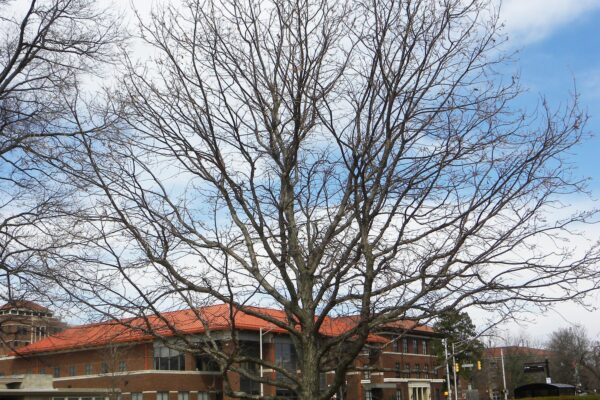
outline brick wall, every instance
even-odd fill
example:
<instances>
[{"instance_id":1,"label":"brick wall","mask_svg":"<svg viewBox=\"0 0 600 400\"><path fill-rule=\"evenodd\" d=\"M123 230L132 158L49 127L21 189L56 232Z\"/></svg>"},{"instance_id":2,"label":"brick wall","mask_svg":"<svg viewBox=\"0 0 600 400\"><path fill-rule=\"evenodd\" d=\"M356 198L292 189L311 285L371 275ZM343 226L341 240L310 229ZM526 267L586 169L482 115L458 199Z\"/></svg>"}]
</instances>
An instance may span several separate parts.
<instances>
[{"instance_id":1,"label":"brick wall","mask_svg":"<svg viewBox=\"0 0 600 400\"><path fill-rule=\"evenodd\" d=\"M88 387L118 388L123 394L123 400L132 400L131 393L143 393L143 400L157 400L157 393L169 392L167 400L178 400L178 392L188 392L188 400L199 400L197 393L210 393L211 399L216 398L216 392L221 392L223 383L220 374L216 372L196 371L195 358L187 353L185 357L185 371L163 371L153 370L153 343L147 342L129 345L23 357L0 358L0 372L5 375L25 373L58 373L54 381L55 386L61 388L83 388ZM401 344L399 348L391 344L383 348L375 358L363 355L357 358L355 365L359 368L369 366L371 373L368 381L360 370L350 371L345 378L347 388L346 400L363 400L365 388L370 384L379 384L387 387L381 391L383 400L395 400L396 390L402 391L402 400L410 400L408 386L410 381L430 385L430 398L425 400L438 400L435 395L442 387L443 368L436 369L438 362L435 356L422 353L422 341L432 339L427 337L416 336L418 347L414 349L412 337L408 337L409 341L408 353L403 353ZM275 344L265 341L263 351L264 359L275 361ZM234 390L239 389L239 377L233 373L229 373L230 382ZM264 394L275 395L275 388L264 384ZM333 382L334 376L331 372L325 377L329 384ZM266 369L263 375L273 377L275 373ZM399 377L396 370L396 363L400 363L401 371ZM415 365L419 365L419 374L416 373ZM431 347L428 341L427 347L428 351ZM423 372L427 365L427 373ZM406 370L407 363L410 368Z\"/></svg>"}]
</instances>

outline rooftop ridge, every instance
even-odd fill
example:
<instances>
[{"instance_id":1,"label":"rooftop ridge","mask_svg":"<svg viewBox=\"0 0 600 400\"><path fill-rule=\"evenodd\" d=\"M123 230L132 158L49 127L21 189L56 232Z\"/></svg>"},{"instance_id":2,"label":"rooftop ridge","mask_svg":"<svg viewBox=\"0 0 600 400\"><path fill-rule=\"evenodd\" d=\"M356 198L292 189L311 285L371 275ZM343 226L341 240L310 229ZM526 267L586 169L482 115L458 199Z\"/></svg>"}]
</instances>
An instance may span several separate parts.
<instances>
[{"instance_id":1,"label":"rooftop ridge","mask_svg":"<svg viewBox=\"0 0 600 400\"><path fill-rule=\"evenodd\" d=\"M262 327L273 324L263 318L248 313L247 310L251 309L282 321L286 318L284 310L272 308L253 306L242 306L232 312L233 321L230 317L230 305L225 302L208 306L167 311L143 316L133 316L121 319L112 319L80 325L72 326L61 332L15 350L11 355L24 355L38 353L44 353L101 346L111 343L126 343L146 341L155 336L171 337L180 334L197 334L205 331L205 327L196 316L203 315L210 331L226 330L234 324L243 330L258 330ZM342 316L338 317L326 317L322 329L323 334L327 336L339 335L351 328L356 316ZM432 328L412 320L407 325L403 324L404 320L392 321L390 328L397 328L433 332ZM383 342L388 341L376 333L369 335L369 341ZM276 326L270 326L273 333L286 333L286 329ZM392 326L398 324L404 326Z\"/></svg>"}]
</instances>

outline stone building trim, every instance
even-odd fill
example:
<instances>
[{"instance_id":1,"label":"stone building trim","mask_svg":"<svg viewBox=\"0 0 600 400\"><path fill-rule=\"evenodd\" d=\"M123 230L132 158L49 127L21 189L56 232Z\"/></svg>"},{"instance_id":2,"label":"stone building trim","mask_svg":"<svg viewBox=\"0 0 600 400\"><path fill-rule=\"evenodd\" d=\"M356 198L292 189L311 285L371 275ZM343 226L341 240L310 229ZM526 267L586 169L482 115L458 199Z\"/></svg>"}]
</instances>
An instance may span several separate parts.
<instances>
[{"instance_id":1,"label":"stone building trim","mask_svg":"<svg viewBox=\"0 0 600 400\"><path fill-rule=\"evenodd\" d=\"M161 374L184 375L212 375L219 376L222 374L218 371L193 371L187 370L183 371L167 370L139 370L135 371L129 371L119 372L104 374L97 374L83 375L63 377L54 378L54 381L66 381L82 379L99 378L103 377L120 376L142 375L151 374Z\"/></svg>"}]
</instances>

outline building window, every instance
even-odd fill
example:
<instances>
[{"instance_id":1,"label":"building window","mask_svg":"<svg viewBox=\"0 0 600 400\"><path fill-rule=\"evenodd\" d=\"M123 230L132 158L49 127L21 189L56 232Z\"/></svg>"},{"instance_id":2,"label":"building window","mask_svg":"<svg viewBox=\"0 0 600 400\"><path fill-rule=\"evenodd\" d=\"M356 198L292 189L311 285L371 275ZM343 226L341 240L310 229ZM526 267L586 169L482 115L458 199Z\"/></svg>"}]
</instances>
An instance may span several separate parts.
<instances>
[{"instance_id":1,"label":"building window","mask_svg":"<svg viewBox=\"0 0 600 400\"><path fill-rule=\"evenodd\" d=\"M143 394L140 392L132 392L131 395L131 400L143 400Z\"/></svg>"},{"instance_id":2,"label":"building window","mask_svg":"<svg viewBox=\"0 0 600 400\"><path fill-rule=\"evenodd\" d=\"M189 400L189 392L178 392L178 400Z\"/></svg>"},{"instance_id":3,"label":"building window","mask_svg":"<svg viewBox=\"0 0 600 400\"><path fill-rule=\"evenodd\" d=\"M156 399L157 400L169 400L169 393L167 392L157 392Z\"/></svg>"},{"instance_id":4,"label":"building window","mask_svg":"<svg viewBox=\"0 0 600 400\"><path fill-rule=\"evenodd\" d=\"M27 327L25 326L18 326L17 329L16 334L19 335L25 335L29 333L29 331Z\"/></svg>"},{"instance_id":5,"label":"building window","mask_svg":"<svg viewBox=\"0 0 600 400\"><path fill-rule=\"evenodd\" d=\"M108 365L106 362L102 362L101 365L100 369L100 373L105 374L109 372Z\"/></svg>"},{"instance_id":6,"label":"building window","mask_svg":"<svg viewBox=\"0 0 600 400\"><path fill-rule=\"evenodd\" d=\"M39 326L41 327L36 327L36 336L37 338L41 338L47 335L46 327L44 326Z\"/></svg>"},{"instance_id":7,"label":"building window","mask_svg":"<svg viewBox=\"0 0 600 400\"><path fill-rule=\"evenodd\" d=\"M75 366L70 366L69 369L69 376L75 376L76 374L76 370Z\"/></svg>"},{"instance_id":8,"label":"building window","mask_svg":"<svg viewBox=\"0 0 600 400\"><path fill-rule=\"evenodd\" d=\"M92 373L92 368L91 364L85 364L84 370L84 374L87 375L91 375Z\"/></svg>"},{"instance_id":9,"label":"building window","mask_svg":"<svg viewBox=\"0 0 600 400\"><path fill-rule=\"evenodd\" d=\"M204 392L199 392L198 395L198 400L209 400L209 398L208 393Z\"/></svg>"},{"instance_id":10,"label":"building window","mask_svg":"<svg viewBox=\"0 0 600 400\"><path fill-rule=\"evenodd\" d=\"M400 346L399 340L401 339L399 338L395 338L392 343L392 351L395 352L399 352L400 350L399 346Z\"/></svg>"},{"instance_id":11,"label":"building window","mask_svg":"<svg viewBox=\"0 0 600 400\"><path fill-rule=\"evenodd\" d=\"M220 369L218 364L214 358L208 354L204 353L205 354L200 354L195 356L196 368L197 371L219 371Z\"/></svg>"},{"instance_id":12,"label":"building window","mask_svg":"<svg viewBox=\"0 0 600 400\"><path fill-rule=\"evenodd\" d=\"M53 377L57 378L60 377L60 367L54 367Z\"/></svg>"},{"instance_id":13,"label":"building window","mask_svg":"<svg viewBox=\"0 0 600 400\"><path fill-rule=\"evenodd\" d=\"M287 399L293 400L297 399L296 394L289 389L288 389L280 387L276 387L276 391L275 392L276 398Z\"/></svg>"},{"instance_id":14,"label":"building window","mask_svg":"<svg viewBox=\"0 0 600 400\"><path fill-rule=\"evenodd\" d=\"M119 367L118 365L119 372L125 372L127 370L126 363L125 361L119 361Z\"/></svg>"},{"instance_id":15,"label":"building window","mask_svg":"<svg viewBox=\"0 0 600 400\"><path fill-rule=\"evenodd\" d=\"M240 390L245 393L251 395L260 395L260 383L243 375L240 375ZM259 375L258 365L253 363L245 362L242 367L250 372L255 375ZM251 370L254 369L254 371Z\"/></svg>"},{"instance_id":16,"label":"building window","mask_svg":"<svg viewBox=\"0 0 600 400\"><path fill-rule=\"evenodd\" d=\"M410 364L406 363L405 365L405 369L406 377L409 378L410 378Z\"/></svg>"},{"instance_id":17,"label":"building window","mask_svg":"<svg viewBox=\"0 0 600 400\"><path fill-rule=\"evenodd\" d=\"M165 346L156 346L154 349L154 368L157 370L185 370L185 362L184 353L170 348Z\"/></svg>"},{"instance_id":18,"label":"building window","mask_svg":"<svg viewBox=\"0 0 600 400\"><path fill-rule=\"evenodd\" d=\"M401 376L401 366L399 362L396 362L395 365L395 376L396 378L400 378Z\"/></svg>"},{"instance_id":19,"label":"building window","mask_svg":"<svg viewBox=\"0 0 600 400\"><path fill-rule=\"evenodd\" d=\"M46 370L45 367L41 367L40 370L40 372L38 373L42 374L46 374Z\"/></svg>"},{"instance_id":20,"label":"building window","mask_svg":"<svg viewBox=\"0 0 600 400\"><path fill-rule=\"evenodd\" d=\"M260 346L258 342L248 341L239 341L239 353L243 356L254 359L260 359ZM240 375L240 390L251 395L260 395L260 383L241 374ZM260 373L260 368L259 364L250 361L240 362L240 367L246 371L251 375L258 376Z\"/></svg>"},{"instance_id":21,"label":"building window","mask_svg":"<svg viewBox=\"0 0 600 400\"><path fill-rule=\"evenodd\" d=\"M407 338L403 338L402 341L402 352L404 353L408 353L408 340Z\"/></svg>"},{"instance_id":22,"label":"building window","mask_svg":"<svg viewBox=\"0 0 600 400\"><path fill-rule=\"evenodd\" d=\"M276 340L275 345L275 363L289 371L296 371L297 357L295 348L291 342L281 341Z\"/></svg>"},{"instance_id":23,"label":"building window","mask_svg":"<svg viewBox=\"0 0 600 400\"><path fill-rule=\"evenodd\" d=\"M423 340L422 343L422 353L423 355L427 355L428 353L427 344L429 343L425 340Z\"/></svg>"},{"instance_id":24,"label":"building window","mask_svg":"<svg viewBox=\"0 0 600 400\"><path fill-rule=\"evenodd\" d=\"M401 390L397 390L395 394L395 400L402 400L402 392Z\"/></svg>"},{"instance_id":25,"label":"building window","mask_svg":"<svg viewBox=\"0 0 600 400\"><path fill-rule=\"evenodd\" d=\"M423 367L423 372L424 378L429 378L429 369L427 364L424 364Z\"/></svg>"},{"instance_id":26,"label":"building window","mask_svg":"<svg viewBox=\"0 0 600 400\"><path fill-rule=\"evenodd\" d=\"M319 372L319 387L321 391L322 391L326 390L328 386L327 381L326 373L325 372L321 372L320 374Z\"/></svg>"},{"instance_id":27,"label":"building window","mask_svg":"<svg viewBox=\"0 0 600 400\"><path fill-rule=\"evenodd\" d=\"M420 366L419 364L415 364L415 369L414 367L415 373L415 378L420 378Z\"/></svg>"},{"instance_id":28,"label":"building window","mask_svg":"<svg viewBox=\"0 0 600 400\"><path fill-rule=\"evenodd\" d=\"M418 341L417 339L413 339L412 344L413 348L412 349L412 353L414 354L418 354Z\"/></svg>"},{"instance_id":29,"label":"building window","mask_svg":"<svg viewBox=\"0 0 600 400\"><path fill-rule=\"evenodd\" d=\"M365 390L364 395L364 399L367 400L373 400L373 398L371 390Z\"/></svg>"}]
</instances>

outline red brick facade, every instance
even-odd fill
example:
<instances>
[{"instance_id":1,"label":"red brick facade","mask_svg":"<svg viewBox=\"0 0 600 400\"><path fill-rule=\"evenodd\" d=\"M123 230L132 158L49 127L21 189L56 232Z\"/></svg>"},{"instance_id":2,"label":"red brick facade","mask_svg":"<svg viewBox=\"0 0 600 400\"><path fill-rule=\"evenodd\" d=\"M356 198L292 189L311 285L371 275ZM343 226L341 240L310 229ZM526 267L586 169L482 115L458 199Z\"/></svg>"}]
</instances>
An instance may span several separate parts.
<instances>
[{"instance_id":1,"label":"red brick facade","mask_svg":"<svg viewBox=\"0 0 600 400\"><path fill-rule=\"evenodd\" d=\"M46 308L32 302L26 301L13 301L15 302L3 304L0 308L0 355L5 355L17 348L41 340L49 335L57 333L64 329L66 325L58 319L54 317L52 312Z\"/></svg>"},{"instance_id":2,"label":"red brick facade","mask_svg":"<svg viewBox=\"0 0 600 400\"><path fill-rule=\"evenodd\" d=\"M192 354L180 355L177 361L177 370L163 370L155 363L154 356L158 342L147 339L126 343L110 344L94 348L74 348L69 350L22 353L0 359L0 374L11 375L30 373L54 374L54 387L62 388L103 387L109 389L119 389L124 400L210 400L222 399L223 381L219 372L211 370L198 370L199 365ZM337 398L352 400L372 399L383 400L442 400L443 369L438 364L437 358L430 354L431 342L437 336L429 330L414 330L398 339L394 334L381 335L390 341L377 352L361 354L355 362L356 370L347 373L345 387ZM263 336L263 358L276 362L277 344L286 339L284 334L270 333ZM240 378L231 372L230 381L236 391L240 386ZM245 332L247 339L258 343L259 332ZM275 387L264 385L263 390L265 395L276 395ZM333 373L326 373L322 378L323 385L333 382ZM269 370L263 370L264 376L274 373Z\"/></svg>"}]
</instances>

